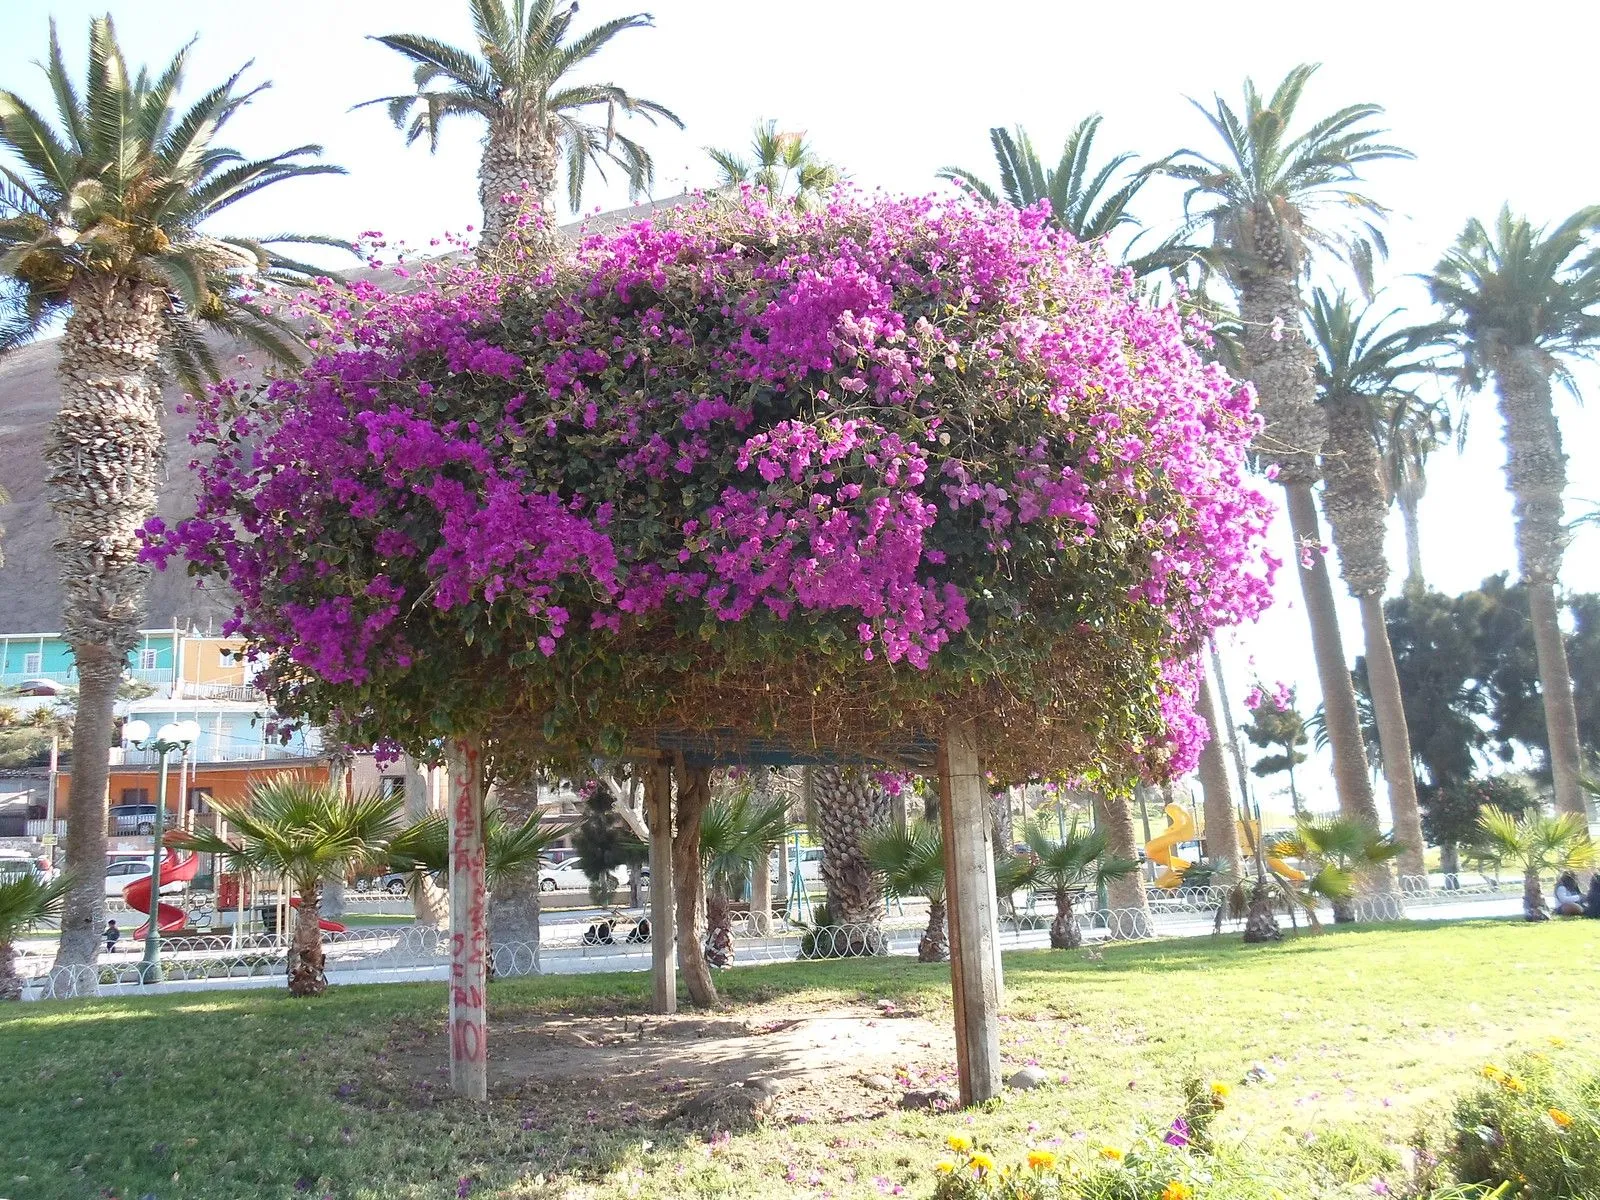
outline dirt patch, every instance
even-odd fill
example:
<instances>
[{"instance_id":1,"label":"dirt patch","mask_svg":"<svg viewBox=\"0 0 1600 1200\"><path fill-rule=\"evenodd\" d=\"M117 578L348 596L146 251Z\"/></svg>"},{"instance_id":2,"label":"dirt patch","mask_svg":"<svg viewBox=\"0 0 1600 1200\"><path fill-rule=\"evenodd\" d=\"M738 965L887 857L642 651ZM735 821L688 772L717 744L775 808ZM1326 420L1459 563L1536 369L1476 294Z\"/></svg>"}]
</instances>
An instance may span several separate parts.
<instances>
[{"instance_id":1,"label":"dirt patch","mask_svg":"<svg viewBox=\"0 0 1600 1200\"><path fill-rule=\"evenodd\" d=\"M533 1122L581 1119L605 1127L651 1123L706 1130L735 1129L759 1120L782 1122L866 1120L894 1109L908 1087L954 1075L953 1031L914 1013L862 1006L803 1013L774 1006L741 1011L739 1015L521 1014L490 1022L490 1101L515 1103ZM391 1072L412 1078L409 1094L429 1104L447 1087L448 1063L442 1030L416 1031L398 1036L386 1057Z\"/></svg>"}]
</instances>

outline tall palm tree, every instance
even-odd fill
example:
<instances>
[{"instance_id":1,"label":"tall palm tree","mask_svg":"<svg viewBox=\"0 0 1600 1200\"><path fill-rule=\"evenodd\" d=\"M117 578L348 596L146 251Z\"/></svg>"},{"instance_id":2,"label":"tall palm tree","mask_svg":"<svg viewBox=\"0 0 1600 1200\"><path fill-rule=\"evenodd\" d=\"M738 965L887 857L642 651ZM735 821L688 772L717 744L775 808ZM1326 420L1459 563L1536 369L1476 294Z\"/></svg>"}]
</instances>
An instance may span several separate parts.
<instances>
[{"instance_id":1,"label":"tall palm tree","mask_svg":"<svg viewBox=\"0 0 1600 1200\"><path fill-rule=\"evenodd\" d=\"M936 177L956 184L988 203L1024 209L1047 203L1054 225L1083 242L1102 240L1119 229L1141 224L1128 208L1149 178L1148 172L1131 172L1119 181L1119 172L1137 157L1128 151L1114 155L1097 169L1091 167L1094 141L1103 117L1094 113L1080 122L1068 137L1055 167L1046 169L1023 126L1010 130L995 126L989 132L1000 181L998 190L974 171L952 166L941 168ZM1141 277L1170 266L1180 257L1180 247L1170 242L1146 254L1128 256L1128 266Z\"/></svg>"},{"instance_id":2,"label":"tall palm tree","mask_svg":"<svg viewBox=\"0 0 1600 1200\"><path fill-rule=\"evenodd\" d=\"M1388 491L1401 511L1407 558L1407 569L1403 590L1408 595L1419 595L1427 591L1420 550L1420 505L1427 488L1426 467L1432 453L1452 438L1452 423L1449 409L1442 396L1424 397L1417 392L1397 393L1379 430L1383 472Z\"/></svg>"},{"instance_id":3,"label":"tall palm tree","mask_svg":"<svg viewBox=\"0 0 1600 1200\"><path fill-rule=\"evenodd\" d=\"M56 109L52 120L11 91L0 91L0 146L14 161L0 167L0 275L11 282L0 318L0 352L25 342L65 315L58 369L63 402L44 443L50 502L62 525L55 545L65 594L63 629L75 659L80 689L73 739L80 750L72 776L66 858L80 883L67 900L57 965L80 966L93 962L104 911L105 800L115 694L142 621L148 568L140 562L140 530L152 515L165 467L161 386L170 375L194 393L219 372L207 329L240 339L291 362L300 342L292 327L248 302L249 290L276 281L301 284L320 272L269 248L286 242L344 245L325 238L286 235L267 239L211 234L201 227L238 201L288 180L341 170L309 161L321 148L307 144L258 161L216 143L221 130L265 85L241 91L239 72L183 110L176 103L188 55L187 46L159 73L130 75L109 17L90 24L88 69L80 87L64 64L53 24L46 70Z\"/></svg>"},{"instance_id":4,"label":"tall palm tree","mask_svg":"<svg viewBox=\"0 0 1600 1200\"><path fill-rule=\"evenodd\" d=\"M1550 383L1555 377L1576 395L1576 385L1567 363L1596 357L1600 344L1600 205L1578 211L1548 233L1504 207L1492 231L1474 218L1428 279L1434 299L1444 308L1465 359L1467 380L1475 384L1487 373L1494 377L1505 427L1508 484L1514 498L1520 571L1528 590L1558 809L1587 819L1587 807L1580 785L1580 746L1571 677L1559 625L1556 590L1567 534L1562 523L1566 466Z\"/></svg>"},{"instance_id":5,"label":"tall palm tree","mask_svg":"<svg viewBox=\"0 0 1600 1200\"><path fill-rule=\"evenodd\" d=\"M195 852L220 856L266 878L286 878L299 894L299 903L286 963L289 992L297 996L320 995L327 987L319 917L319 901L323 879L386 860L404 800L372 793L349 796L341 783L316 783L303 776L285 775L254 787L248 800L239 804L215 803L215 809L232 834L228 839L209 829L173 836L173 844Z\"/></svg>"},{"instance_id":6,"label":"tall palm tree","mask_svg":"<svg viewBox=\"0 0 1600 1200\"><path fill-rule=\"evenodd\" d=\"M707 152L719 171L721 187L732 190L746 184L766 191L769 203L786 203L803 210L814 207L844 178L840 168L819 158L803 132L778 130L776 120L768 120L753 129L748 158L733 150L707 148Z\"/></svg>"},{"instance_id":7,"label":"tall palm tree","mask_svg":"<svg viewBox=\"0 0 1600 1200\"><path fill-rule=\"evenodd\" d=\"M868 942L874 943L883 908L881 883L862 849L864 840L871 833L891 823L888 793L862 768L825 765L813 768L813 791L823 855L821 870L827 893L827 904L832 924L858 930Z\"/></svg>"},{"instance_id":8,"label":"tall palm tree","mask_svg":"<svg viewBox=\"0 0 1600 1200\"><path fill-rule=\"evenodd\" d=\"M651 16L641 13L610 19L581 34L571 28L578 4L554 0L468 0L477 44L471 51L419 34L392 34L374 38L414 64L413 92L378 98L359 106L382 103L409 146L425 136L434 150L445 119L467 115L486 124L479 170L479 195L483 216L478 252L481 260L491 258L523 212L523 188L546 219L524 237L532 254L549 256L556 244L552 205L563 158L570 211L578 212L587 172L591 165L604 180L606 163L623 168L633 197L643 194L654 182L654 163L644 146L616 129L616 113L639 116L654 126L659 118L681 128L682 120L661 104L636 97L615 83L579 83L567 78L626 30L651 26ZM603 109L604 123L593 120Z\"/></svg>"},{"instance_id":9,"label":"tall palm tree","mask_svg":"<svg viewBox=\"0 0 1600 1200\"><path fill-rule=\"evenodd\" d=\"M704 864L708 928L706 956L713 965L725 968L733 963L731 906L757 873L766 873L771 849L780 844L787 826L787 810L784 798L760 794L748 784L712 801L700 818L700 851Z\"/></svg>"},{"instance_id":10,"label":"tall palm tree","mask_svg":"<svg viewBox=\"0 0 1600 1200\"><path fill-rule=\"evenodd\" d=\"M894 824L868 835L863 844L864 854L873 868L883 874L888 894L898 897L925 896L929 902L928 920L918 946L918 960L925 963L944 962L948 956L944 845L941 828L936 822L918 820L902 825Z\"/></svg>"},{"instance_id":11,"label":"tall palm tree","mask_svg":"<svg viewBox=\"0 0 1600 1200\"><path fill-rule=\"evenodd\" d=\"M1303 64L1293 69L1267 98L1247 79L1240 113L1218 94L1211 108L1195 103L1223 144L1218 158L1183 148L1155 168L1187 184L1184 235L1209 225L1219 266L1238 298L1242 363L1246 377L1255 384L1265 425L1256 445L1260 456L1277 468L1277 481L1284 486L1334 752L1336 784L1342 812L1377 825L1377 814L1357 726L1355 705L1325 562L1312 491L1327 425L1315 401L1315 356L1303 333L1301 281L1313 249L1340 253L1367 276L1374 247L1381 252L1385 245L1377 224L1385 209L1358 189L1360 168L1375 161L1411 157L1405 150L1374 140L1383 132L1370 125L1383 111L1376 104L1352 104L1293 132L1302 94L1317 67Z\"/></svg>"},{"instance_id":12,"label":"tall palm tree","mask_svg":"<svg viewBox=\"0 0 1600 1200\"><path fill-rule=\"evenodd\" d=\"M1423 405L1413 382L1434 370L1424 351L1438 338L1438 327L1385 327L1390 316L1375 315L1372 303L1360 308L1342 291L1332 295L1319 288L1314 292L1308 317L1317 358L1317 387L1329 428L1322 458L1324 481L1323 503L1345 583L1361 610L1369 684L1396 837L1402 848L1399 860L1402 875L1426 882L1421 823L1412 753L1395 662L1384 619L1383 598L1390 573L1384 546L1389 498L1384 477L1380 435L1393 413L1415 410Z\"/></svg>"},{"instance_id":13,"label":"tall palm tree","mask_svg":"<svg viewBox=\"0 0 1600 1200\"><path fill-rule=\"evenodd\" d=\"M1083 828L1076 813L1058 837L1052 840L1042 823L1031 823L1024 836L1028 850L1015 865L1001 872L1016 888L1047 889L1052 893L1057 911L1048 932L1052 949L1073 949L1081 946L1081 932L1073 912L1074 893L1095 891L1101 885L1137 877L1138 861L1110 853L1107 829L1090 830Z\"/></svg>"},{"instance_id":14,"label":"tall palm tree","mask_svg":"<svg viewBox=\"0 0 1600 1200\"><path fill-rule=\"evenodd\" d=\"M39 922L57 917L74 881L68 872L47 883L29 871L0 882L0 1001L16 1001L22 997L22 981L16 972L14 942L22 934Z\"/></svg>"},{"instance_id":15,"label":"tall palm tree","mask_svg":"<svg viewBox=\"0 0 1600 1200\"><path fill-rule=\"evenodd\" d=\"M1524 873L1524 912L1526 921L1549 919L1542 893L1542 875L1587 868L1596 861L1595 844L1589 839L1587 824L1575 814L1564 812L1551 817L1535 809L1518 819L1500 808L1489 806L1479 816L1479 855L1498 863L1509 862L1522 868Z\"/></svg>"}]
</instances>

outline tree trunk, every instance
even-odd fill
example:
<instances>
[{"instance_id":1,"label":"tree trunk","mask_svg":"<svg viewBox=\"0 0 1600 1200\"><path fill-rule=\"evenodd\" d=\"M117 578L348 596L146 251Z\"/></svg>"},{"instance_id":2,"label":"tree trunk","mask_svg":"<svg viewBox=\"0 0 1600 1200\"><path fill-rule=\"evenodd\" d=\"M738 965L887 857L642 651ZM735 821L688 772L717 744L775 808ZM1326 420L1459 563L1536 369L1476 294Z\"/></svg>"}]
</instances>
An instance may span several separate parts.
<instances>
[{"instance_id":1,"label":"tree trunk","mask_svg":"<svg viewBox=\"0 0 1600 1200\"><path fill-rule=\"evenodd\" d=\"M1572 682L1557 619L1558 609L1555 592L1567 536L1562 524L1566 465L1549 385L1552 363L1548 356L1534 346L1501 346L1491 357L1506 432L1508 484L1513 495L1521 576L1527 587L1540 677L1557 811L1579 815L1587 823L1588 809L1580 784L1581 759Z\"/></svg>"},{"instance_id":2,"label":"tree trunk","mask_svg":"<svg viewBox=\"0 0 1600 1200\"><path fill-rule=\"evenodd\" d=\"M703 865L700 848L700 822L710 799L710 769L700 767L688 768L680 755L676 764L676 827L672 846L674 884L677 904L676 919L679 969L693 1003L704 1008L718 1007L719 999L705 955L707 916Z\"/></svg>"},{"instance_id":3,"label":"tree trunk","mask_svg":"<svg viewBox=\"0 0 1600 1200\"><path fill-rule=\"evenodd\" d=\"M783 911L786 919L789 915L789 904L791 896L790 859L792 852L792 841L787 833L778 846L776 891L779 899L783 900Z\"/></svg>"},{"instance_id":4,"label":"tree trunk","mask_svg":"<svg viewBox=\"0 0 1600 1200\"><path fill-rule=\"evenodd\" d=\"M1198 662L1200 683L1197 707L1198 713L1212 732L1201 753L1198 772L1203 793L1204 835L1207 856L1215 868L1236 877L1240 875L1242 867L1237 822L1231 799L1223 742L1223 733L1203 662Z\"/></svg>"},{"instance_id":5,"label":"tree trunk","mask_svg":"<svg viewBox=\"0 0 1600 1200\"><path fill-rule=\"evenodd\" d=\"M1542 888L1539 872L1535 869L1526 869L1524 876L1524 914L1527 922L1549 920L1549 913L1545 906L1542 894Z\"/></svg>"},{"instance_id":6,"label":"tree trunk","mask_svg":"<svg viewBox=\"0 0 1600 1200\"><path fill-rule=\"evenodd\" d=\"M485 769L482 746L475 740L463 739L448 742L449 807L450 967L447 1013L450 1090L470 1100L484 1101L487 1097L487 983L493 954L486 883L487 857L484 828Z\"/></svg>"},{"instance_id":7,"label":"tree trunk","mask_svg":"<svg viewBox=\"0 0 1600 1200\"><path fill-rule=\"evenodd\" d=\"M1010 789L989 792L991 812L991 833L994 859L997 864L1004 862L1012 853L1015 841Z\"/></svg>"},{"instance_id":8,"label":"tree trunk","mask_svg":"<svg viewBox=\"0 0 1600 1200\"><path fill-rule=\"evenodd\" d=\"M299 885L300 904L295 911L294 928L286 962L288 989L291 995L304 997L322 994L328 987L319 921L320 883L313 881Z\"/></svg>"},{"instance_id":9,"label":"tree trunk","mask_svg":"<svg viewBox=\"0 0 1600 1200\"><path fill-rule=\"evenodd\" d=\"M329 876L322 881L320 890L319 913L322 918L335 922L346 913L345 878Z\"/></svg>"},{"instance_id":10,"label":"tree trunk","mask_svg":"<svg viewBox=\"0 0 1600 1200\"><path fill-rule=\"evenodd\" d=\"M86 272L71 287L72 312L64 331L57 369L62 401L44 444L48 500L61 525L54 546L63 587L63 631L79 673L65 865L78 879L65 904L56 967L79 967L95 963L103 924L109 750L117 685L141 625L149 568L139 561L141 528L153 514L165 459L161 400L155 372L164 329L165 293L144 283Z\"/></svg>"},{"instance_id":11,"label":"tree trunk","mask_svg":"<svg viewBox=\"0 0 1600 1200\"><path fill-rule=\"evenodd\" d=\"M1332 908L1335 924L1351 924L1357 922L1357 915L1354 903L1349 899L1337 899L1332 901Z\"/></svg>"},{"instance_id":12,"label":"tree trunk","mask_svg":"<svg viewBox=\"0 0 1600 1200\"><path fill-rule=\"evenodd\" d=\"M1257 944L1281 940L1282 934L1273 915L1265 879L1258 876L1251 893L1243 940L1247 944Z\"/></svg>"},{"instance_id":13,"label":"tree trunk","mask_svg":"<svg viewBox=\"0 0 1600 1200\"><path fill-rule=\"evenodd\" d=\"M1106 885L1108 905L1117 915L1111 923L1112 937L1139 938L1152 936L1153 931L1143 877L1136 871L1124 878L1108 881ZM1113 797L1097 793L1094 801L1097 825L1107 832L1107 855L1137 862L1139 858L1128 801L1125 796Z\"/></svg>"},{"instance_id":14,"label":"tree trunk","mask_svg":"<svg viewBox=\"0 0 1600 1200\"><path fill-rule=\"evenodd\" d=\"M1334 763L1334 776L1341 814L1379 828L1379 820L1370 783L1352 682L1338 624L1332 587L1321 545L1320 527L1310 486L1304 483L1285 486L1298 570L1306 606Z\"/></svg>"},{"instance_id":15,"label":"tree trunk","mask_svg":"<svg viewBox=\"0 0 1600 1200\"><path fill-rule=\"evenodd\" d=\"M413 876L410 889L416 925L423 928L437 930L443 927L448 918L448 896L426 872L415 872ZM403 759L404 779L404 810L407 823L414 823L430 815L434 808L430 774L414 759L406 755Z\"/></svg>"},{"instance_id":16,"label":"tree trunk","mask_svg":"<svg viewBox=\"0 0 1600 1200\"><path fill-rule=\"evenodd\" d=\"M773 905L770 848L764 848L756 857L751 869L750 910L749 931L758 936L766 936L771 932ZM763 766L753 767L754 776L753 791L762 804L771 803L774 793L772 768Z\"/></svg>"},{"instance_id":17,"label":"tree trunk","mask_svg":"<svg viewBox=\"0 0 1600 1200\"><path fill-rule=\"evenodd\" d=\"M1396 490L1396 498L1402 517L1407 559L1407 574L1403 590L1409 595L1423 595L1427 588L1421 557L1419 509L1425 486L1423 478L1418 474L1403 478Z\"/></svg>"},{"instance_id":18,"label":"tree trunk","mask_svg":"<svg viewBox=\"0 0 1600 1200\"><path fill-rule=\"evenodd\" d=\"M1424 854L1425 843L1417 797L1413 758L1395 661L1384 621L1381 595L1371 593L1359 596L1365 638L1367 666L1382 759L1394 821L1394 834L1402 849L1398 861L1406 890L1427 890L1427 877Z\"/></svg>"},{"instance_id":19,"label":"tree trunk","mask_svg":"<svg viewBox=\"0 0 1600 1200\"><path fill-rule=\"evenodd\" d=\"M1049 942L1052 949L1075 949L1081 947L1081 931L1073 911L1070 891L1064 888L1057 888L1055 894L1056 913L1049 930Z\"/></svg>"},{"instance_id":20,"label":"tree trunk","mask_svg":"<svg viewBox=\"0 0 1600 1200\"><path fill-rule=\"evenodd\" d=\"M1459 878L1460 867L1458 845L1453 841L1447 840L1441 843L1441 871L1446 876L1445 884L1446 888L1453 890L1460 887Z\"/></svg>"},{"instance_id":21,"label":"tree trunk","mask_svg":"<svg viewBox=\"0 0 1600 1200\"><path fill-rule=\"evenodd\" d=\"M488 900L488 924L491 964L495 975L540 974L541 920L541 903L538 868L530 864L511 876L499 878ZM493 803L502 821L511 826L519 826L540 809L538 785L535 781L516 785L496 784L493 790ZM453 796L460 789L460 782L452 777L450 781Z\"/></svg>"},{"instance_id":22,"label":"tree trunk","mask_svg":"<svg viewBox=\"0 0 1600 1200\"><path fill-rule=\"evenodd\" d=\"M875 944L883 905L879 879L868 863L861 847L865 835L888 824L889 807L886 793L861 768L829 766L815 768L813 780L823 850L822 871L831 923L836 926L848 926L861 933L867 942Z\"/></svg>"},{"instance_id":23,"label":"tree trunk","mask_svg":"<svg viewBox=\"0 0 1600 1200\"><path fill-rule=\"evenodd\" d=\"M541 266L555 255L561 242L551 201L556 184L557 158L555 146L538 138L525 135L520 153L509 135L497 130L490 133L481 158L479 170L479 196L483 217L476 257L487 267Z\"/></svg>"},{"instance_id":24,"label":"tree trunk","mask_svg":"<svg viewBox=\"0 0 1600 1200\"><path fill-rule=\"evenodd\" d=\"M23 989L22 980L16 969L14 944L8 939L0 941L0 1002L21 1000Z\"/></svg>"},{"instance_id":25,"label":"tree trunk","mask_svg":"<svg viewBox=\"0 0 1600 1200\"><path fill-rule=\"evenodd\" d=\"M928 922L918 947L918 960L924 963L945 962L948 957L948 942L945 899L941 896L929 896Z\"/></svg>"}]
</instances>

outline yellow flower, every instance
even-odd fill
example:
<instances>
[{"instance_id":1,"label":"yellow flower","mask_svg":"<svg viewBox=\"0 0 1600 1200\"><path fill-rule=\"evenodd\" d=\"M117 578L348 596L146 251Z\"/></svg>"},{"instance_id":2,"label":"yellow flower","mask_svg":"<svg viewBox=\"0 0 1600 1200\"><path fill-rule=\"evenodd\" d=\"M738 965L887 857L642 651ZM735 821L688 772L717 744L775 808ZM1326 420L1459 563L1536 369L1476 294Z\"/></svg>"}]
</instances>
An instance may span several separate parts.
<instances>
[{"instance_id":1,"label":"yellow flower","mask_svg":"<svg viewBox=\"0 0 1600 1200\"><path fill-rule=\"evenodd\" d=\"M1100 1155L1105 1159L1112 1162L1120 1162L1124 1156L1122 1151L1114 1147L1107 1146L1101 1148Z\"/></svg>"},{"instance_id":2,"label":"yellow flower","mask_svg":"<svg viewBox=\"0 0 1600 1200\"><path fill-rule=\"evenodd\" d=\"M1570 1126L1573 1121L1573 1117L1565 1111L1555 1107L1548 1108L1548 1114L1553 1122L1559 1127L1564 1129Z\"/></svg>"},{"instance_id":3,"label":"yellow flower","mask_svg":"<svg viewBox=\"0 0 1600 1200\"><path fill-rule=\"evenodd\" d=\"M1549 1044L1554 1047L1559 1048L1564 1047L1566 1044L1565 1040L1557 1036L1550 1036L1548 1039Z\"/></svg>"},{"instance_id":4,"label":"yellow flower","mask_svg":"<svg viewBox=\"0 0 1600 1200\"><path fill-rule=\"evenodd\" d=\"M979 1173L988 1172L994 1170L995 1162L991 1156L981 1152L973 1152L968 1161L968 1166Z\"/></svg>"},{"instance_id":5,"label":"yellow flower","mask_svg":"<svg viewBox=\"0 0 1600 1200\"><path fill-rule=\"evenodd\" d=\"M973 1143L969 1138L958 1134L952 1134L947 1137L947 1144L952 1151L959 1153L965 1153L971 1150Z\"/></svg>"},{"instance_id":6,"label":"yellow flower","mask_svg":"<svg viewBox=\"0 0 1600 1200\"><path fill-rule=\"evenodd\" d=\"M1504 1088L1509 1091L1515 1093L1525 1093L1527 1089L1524 1083L1519 1079L1512 1075L1505 1075L1499 1081Z\"/></svg>"},{"instance_id":7,"label":"yellow flower","mask_svg":"<svg viewBox=\"0 0 1600 1200\"><path fill-rule=\"evenodd\" d=\"M1192 1187L1179 1180L1171 1180L1161 1194L1160 1200L1191 1200L1193 1193Z\"/></svg>"},{"instance_id":8,"label":"yellow flower","mask_svg":"<svg viewBox=\"0 0 1600 1200\"><path fill-rule=\"evenodd\" d=\"M941 1174L951 1174L956 1168L956 1164L951 1159L945 1159L938 1162L935 1166L936 1173Z\"/></svg>"},{"instance_id":9,"label":"yellow flower","mask_svg":"<svg viewBox=\"0 0 1600 1200\"><path fill-rule=\"evenodd\" d=\"M1219 1100L1226 1100L1231 1094L1231 1086L1226 1083L1218 1081L1215 1081L1210 1084L1210 1092L1213 1098Z\"/></svg>"},{"instance_id":10,"label":"yellow flower","mask_svg":"<svg viewBox=\"0 0 1600 1200\"><path fill-rule=\"evenodd\" d=\"M1055 1167L1057 1160L1057 1155L1052 1151L1041 1149L1030 1150L1027 1156L1027 1163L1030 1168L1037 1170L1046 1170Z\"/></svg>"},{"instance_id":11,"label":"yellow flower","mask_svg":"<svg viewBox=\"0 0 1600 1200\"><path fill-rule=\"evenodd\" d=\"M1505 1072L1493 1064L1487 1064L1480 1070L1483 1077L1492 1081L1498 1081L1505 1076Z\"/></svg>"}]
</instances>

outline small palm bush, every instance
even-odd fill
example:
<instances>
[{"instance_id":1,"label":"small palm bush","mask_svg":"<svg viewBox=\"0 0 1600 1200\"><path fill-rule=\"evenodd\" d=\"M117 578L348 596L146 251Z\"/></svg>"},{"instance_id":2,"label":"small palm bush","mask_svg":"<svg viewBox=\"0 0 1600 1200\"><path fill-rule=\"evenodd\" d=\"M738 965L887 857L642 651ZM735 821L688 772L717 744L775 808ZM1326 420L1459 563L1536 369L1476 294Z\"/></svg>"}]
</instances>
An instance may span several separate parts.
<instances>
[{"instance_id":1,"label":"small palm bush","mask_svg":"<svg viewBox=\"0 0 1600 1200\"><path fill-rule=\"evenodd\" d=\"M65 898L73 883L73 878L65 873L48 884L30 872L0 883L0 1000L19 1000L23 985L15 970L14 943L17 937L39 922L57 917Z\"/></svg>"},{"instance_id":2,"label":"small palm bush","mask_svg":"<svg viewBox=\"0 0 1600 1200\"><path fill-rule=\"evenodd\" d=\"M1528 921L1549 919L1542 892L1542 875L1587 868L1595 862L1595 848L1583 819L1575 814L1567 813L1554 817L1535 811L1516 817L1498 808L1488 807L1479 817L1480 836L1475 854L1498 865L1507 863L1520 867L1524 874L1524 914Z\"/></svg>"},{"instance_id":3,"label":"small palm bush","mask_svg":"<svg viewBox=\"0 0 1600 1200\"><path fill-rule=\"evenodd\" d=\"M1138 870L1137 862L1107 854L1107 835L1105 829L1086 830L1076 815L1057 838L1052 839L1043 824L1032 823L1025 833L1026 854L1012 856L996 870L1002 889L1019 890L1023 888L1049 890L1054 896L1056 912L1049 934L1052 949L1069 949L1081 946L1081 933L1073 911L1073 894L1097 888L1101 884L1128 877Z\"/></svg>"},{"instance_id":4,"label":"small palm bush","mask_svg":"<svg viewBox=\"0 0 1600 1200\"><path fill-rule=\"evenodd\" d=\"M704 863L707 894L707 960L719 967L731 965L734 955L732 935L732 904L756 870L766 870L771 849L782 842L787 825L787 802L779 797L763 797L746 785L718 797L703 811L700 829L700 852Z\"/></svg>"},{"instance_id":5,"label":"small palm bush","mask_svg":"<svg viewBox=\"0 0 1600 1200\"><path fill-rule=\"evenodd\" d=\"M894 826L871 833L863 843L863 850L870 865L884 875L886 888L890 895L898 897L921 895L929 900L928 921L917 950L920 962L942 962L948 957L944 845L940 826L935 822L917 821L902 827Z\"/></svg>"},{"instance_id":6,"label":"small palm bush","mask_svg":"<svg viewBox=\"0 0 1600 1200\"><path fill-rule=\"evenodd\" d=\"M1300 818L1294 834L1274 838L1267 851L1271 858L1299 858L1310 870L1309 876L1294 889L1315 921L1314 905L1319 897L1332 901L1335 922L1346 923L1356 920L1354 901L1362 877L1387 868L1386 864L1401 852L1401 845L1366 822L1350 818Z\"/></svg>"}]
</instances>

